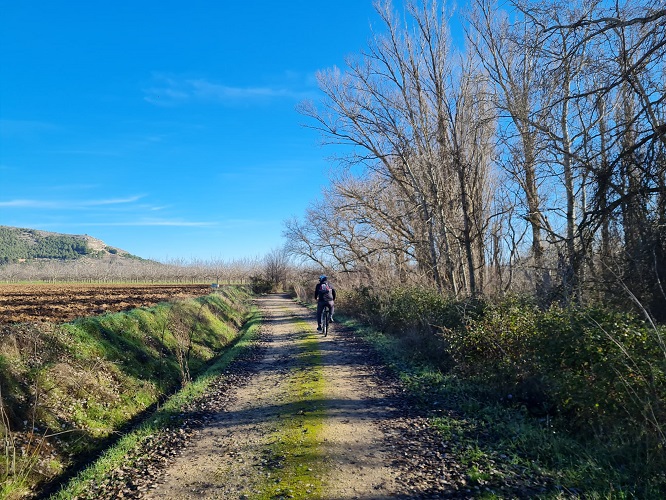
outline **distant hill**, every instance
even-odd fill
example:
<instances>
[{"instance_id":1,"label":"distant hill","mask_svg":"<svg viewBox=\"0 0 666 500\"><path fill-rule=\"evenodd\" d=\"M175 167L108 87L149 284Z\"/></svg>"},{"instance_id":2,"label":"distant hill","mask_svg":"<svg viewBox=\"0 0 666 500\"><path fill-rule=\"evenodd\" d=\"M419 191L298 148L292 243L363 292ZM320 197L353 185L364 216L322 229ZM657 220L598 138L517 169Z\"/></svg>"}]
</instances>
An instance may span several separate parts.
<instances>
[{"instance_id":1,"label":"distant hill","mask_svg":"<svg viewBox=\"0 0 666 500\"><path fill-rule=\"evenodd\" d=\"M113 255L126 258L144 260L121 249L110 246L101 240L85 235L72 235L31 229L6 226L0 226L0 264L41 259L73 260L86 257L102 259Z\"/></svg>"}]
</instances>

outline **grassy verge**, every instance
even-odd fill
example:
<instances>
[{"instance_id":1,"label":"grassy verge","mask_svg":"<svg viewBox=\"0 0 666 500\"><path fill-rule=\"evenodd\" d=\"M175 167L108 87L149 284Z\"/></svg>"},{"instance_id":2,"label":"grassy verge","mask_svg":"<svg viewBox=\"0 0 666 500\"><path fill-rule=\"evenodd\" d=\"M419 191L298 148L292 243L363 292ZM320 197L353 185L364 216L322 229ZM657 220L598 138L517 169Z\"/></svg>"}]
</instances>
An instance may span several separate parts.
<instances>
[{"instance_id":1,"label":"grassy verge","mask_svg":"<svg viewBox=\"0 0 666 500\"><path fill-rule=\"evenodd\" d=\"M317 337L310 332L310 326L301 320L294 324L300 333L299 344L296 366L287 383L289 399L286 403L287 410L276 423L277 428L270 440L270 445L265 449L263 460L266 479L260 487L261 492L257 498L261 500L280 498L324 498L322 481L324 466L321 445L321 435L323 426L325 409L322 402L324 397L324 384L321 355Z\"/></svg>"},{"instance_id":2,"label":"grassy verge","mask_svg":"<svg viewBox=\"0 0 666 500\"><path fill-rule=\"evenodd\" d=\"M229 287L209 296L174 303L81 319L65 324L48 323L5 325L0 332L0 436L5 444L0 460L0 498L21 498L46 484L51 484L113 443L118 435L130 427L155 405L190 380L199 378L237 339L248 310L250 295L246 289ZM190 384L186 391L197 391L197 384Z\"/></svg>"},{"instance_id":3,"label":"grassy verge","mask_svg":"<svg viewBox=\"0 0 666 500\"><path fill-rule=\"evenodd\" d=\"M129 452L138 447L145 441L177 422L177 416L182 413L182 408L198 398L207 391L211 385L234 359L238 358L255 341L257 331L261 321L258 311L253 310L241 331L238 340L227 350L199 377L168 399L164 405L136 429L126 435L112 447L108 450L93 464L78 475L56 494L51 498L64 500L80 495L88 489L91 483L99 483L114 469L124 463Z\"/></svg>"}]
</instances>

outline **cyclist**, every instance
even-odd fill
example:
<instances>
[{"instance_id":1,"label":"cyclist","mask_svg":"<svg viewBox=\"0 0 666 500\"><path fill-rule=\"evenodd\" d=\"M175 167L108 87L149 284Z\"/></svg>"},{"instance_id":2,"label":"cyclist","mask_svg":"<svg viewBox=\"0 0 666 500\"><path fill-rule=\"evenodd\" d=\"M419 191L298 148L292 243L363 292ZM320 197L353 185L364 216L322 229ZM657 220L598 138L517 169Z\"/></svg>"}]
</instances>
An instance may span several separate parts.
<instances>
[{"instance_id":1,"label":"cyclist","mask_svg":"<svg viewBox=\"0 0 666 500\"><path fill-rule=\"evenodd\" d=\"M321 331L322 316L322 312L325 306L328 305L331 312L330 321L333 322L334 305L334 301L336 297L336 292L333 286L328 281L327 276L321 275L318 283L315 288L314 296L317 301L317 320L318 326L317 331Z\"/></svg>"}]
</instances>

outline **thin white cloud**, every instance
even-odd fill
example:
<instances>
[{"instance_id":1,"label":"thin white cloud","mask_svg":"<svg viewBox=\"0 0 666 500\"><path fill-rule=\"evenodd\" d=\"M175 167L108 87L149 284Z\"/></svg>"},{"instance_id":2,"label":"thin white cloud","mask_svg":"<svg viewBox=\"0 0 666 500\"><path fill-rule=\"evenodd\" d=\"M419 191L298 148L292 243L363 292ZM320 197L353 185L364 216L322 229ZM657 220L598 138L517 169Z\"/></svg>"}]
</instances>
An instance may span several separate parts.
<instances>
[{"instance_id":1,"label":"thin white cloud","mask_svg":"<svg viewBox=\"0 0 666 500\"><path fill-rule=\"evenodd\" d=\"M121 198L101 200L95 200L84 202L85 206L89 206L110 205L121 204L132 203L141 199L144 196L138 195L133 196L126 198Z\"/></svg>"},{"instance_id":2,"label":"thin white cloud","mask_svg":"<svg viewBox=\"0 0 666 500\"><path fill-rule=\"evenodd\" d=\"M196 221L172 220L133 220L131 221L119 221L111 222L93 221L71 222L46 223L42 222L36 223L22 222L17 227L28 227L33 228L38 227L43 229L51 227L64 228L78 228L101 227L214 227L220 225L216 222Z\"/></svg>"},{"instance_id":3,"label":"thin white cloud","mask_svg":"<svg viewBox=\"0 0 666 500\"><path fill-rule=\"evenodd\" d=\"M214 100L223 101L231 99L250 99L260 97L279 98L286 97L290 98L300 96L299 92L286 88L254 87L234 87L213 83L201 79L197 80L187 80L185 83L191 87L195 97L206 100Z\"/></svg>"},{"instance_id":4,"label":"thin white cloud","mask_svg":"<svg viewBox=\"0 0 666 500\"><path fill-rule=\"evenodd\" d=\"M269 221L257 219L225 219L218 221L188 221L176 219L175 220L161 219L145 219L134 221L128 221L89 223L84 225L107 226L125 226L129 227L138 226L154 226L177 227L217 227L223 229L233 229L242 228L263 226L269 223L274 224L279 222L273 221Z\"/></svg>"},{"instance_id":5,"label":"thin white cloud","mask_svg":"<svg viewBox=\"0 0 666 500\"><path fill-rule=\"evenodd\" d=\"M30 199L18 199L6 201L0 201L0 207L15 208L23 208L46 209L54 210L65 209L79 209L88 208L96 206L101 206L118 205L132 203L140 200L143 196L131 196L133 197L108 199L71 201L73 200L54 200L50 201Z\"/></svg>"},{"instance_id":6,"label":"thin white cloud","mask_svg":"<svg viewBox=\"0 0 666 500\"><path fill-rule=\"evenodd\" d=\"M190 221L178 219L146 219L127 221L103 222L88 222L74 224L78 226L95 226L118 227L215 227L227 230L232 229L263 226L269 224L276 224L280 221L270 221L255 219L225 219L218 221Z\"/></svg>"},{"instance_id":7,"label":"thin white cloud","mask_svg":"<svg viewBox=\"0 0 666 500\"><path fill-rule=\"evenodd\" d=\"M85 226L102 226L125 227L153 227L157 226L176 227L207 227L216 226L217 222L194 221L172 220L139 220L137 221L128 221L106 222L86 222Z\"/></svg>"},{"instance_id":8,"label":"thin white cloud","mask_svg":"<svg viewBox=\"0 0 666 500\"><path fill-rule=\"evenodd\" d=\"M156 85L144 90L144 99L151 104L169 106L193 102L234 103L281 99L301 100L314 97L312 90L296 84L269 86L249 86L245 87L231 86L213 82L205 79L182 79L161 75L155 75Z\"/></svg>"}]
</instances>

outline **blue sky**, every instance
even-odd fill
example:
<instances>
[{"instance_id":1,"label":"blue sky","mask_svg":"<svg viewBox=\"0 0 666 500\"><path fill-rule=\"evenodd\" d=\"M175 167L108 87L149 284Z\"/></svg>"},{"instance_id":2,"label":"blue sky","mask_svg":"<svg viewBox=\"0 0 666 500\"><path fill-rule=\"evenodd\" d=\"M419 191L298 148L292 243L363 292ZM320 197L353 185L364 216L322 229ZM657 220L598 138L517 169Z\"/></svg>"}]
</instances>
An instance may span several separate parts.
<instances>
[{"instance_id":1,"label":"blue sky","mask_svg":"<svg viewBox=\"0 0 666 500\"><path fill-rule=\"evenodd\" d=\"M315 71L336 65L344 67L344 57L367 47L371 23L377 23L371 0L212 1L153 1L69 2L0 0L0 224L73 234L88 234L142 257L160 259L233 259L261 256L282 244L283 220L301 215L326 184L332 150L320 146L317 133L301 125L308 120L294 110L299 101L320 97L314 78Z\"/></svg>"}]
</instances>

